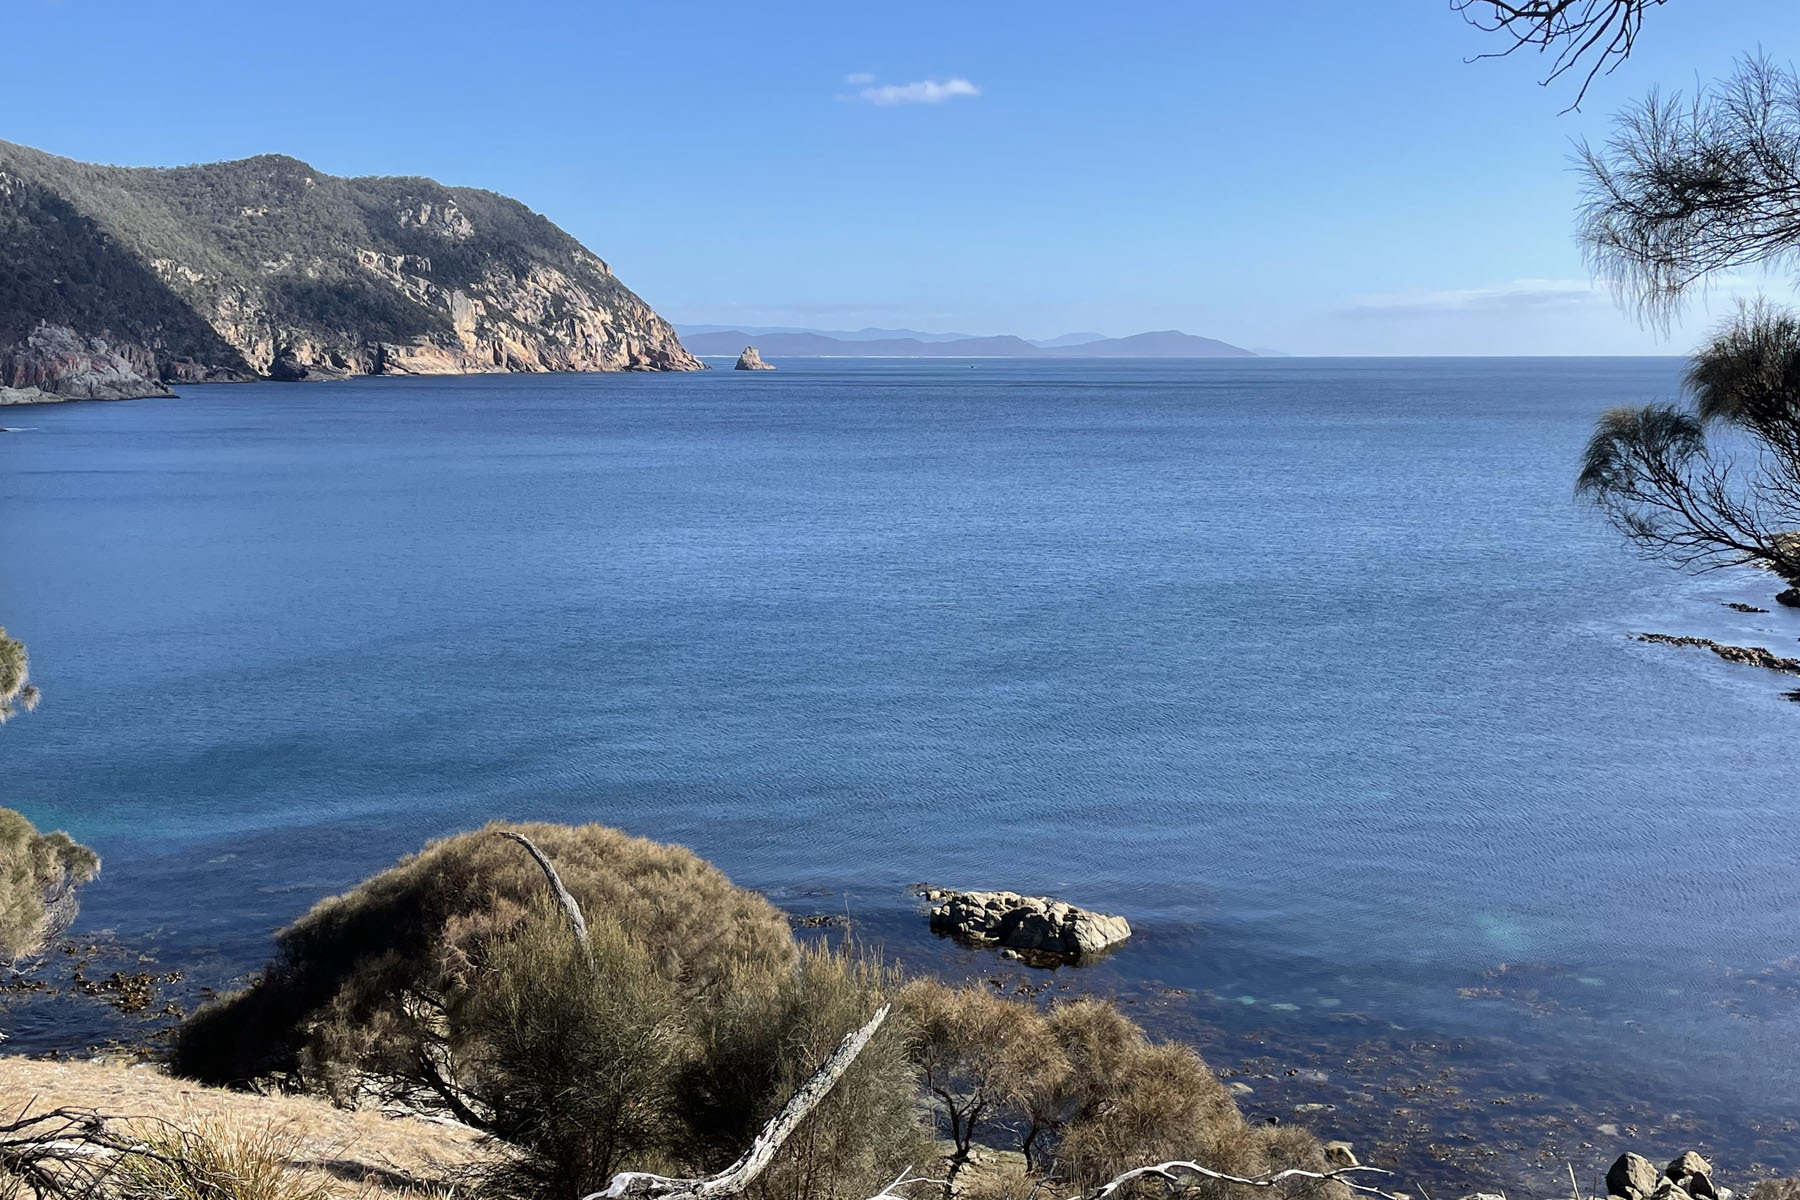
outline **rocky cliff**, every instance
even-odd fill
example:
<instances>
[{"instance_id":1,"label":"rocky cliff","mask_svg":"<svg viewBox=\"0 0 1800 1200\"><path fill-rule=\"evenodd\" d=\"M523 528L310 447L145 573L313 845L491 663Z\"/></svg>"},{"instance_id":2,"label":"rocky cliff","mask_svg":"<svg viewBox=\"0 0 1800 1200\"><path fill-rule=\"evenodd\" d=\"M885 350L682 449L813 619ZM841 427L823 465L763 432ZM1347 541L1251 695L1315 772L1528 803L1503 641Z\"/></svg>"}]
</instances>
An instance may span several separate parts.
<instances>
[{"instance_id":1,"label":"rocky cliff","mask_svg":"<svg viewBox=\"0 0 1800 1200\"><path fill-rule=\"evenodd\" d=\"M0 352L0 405L84 399L113 400L172 395L170 389L160 381L153 355L138 347L114 347L103 337L85 338L67 327L41 324L19 343Z\"/></svg>"},{"instance_id":2,"label":"rocky cliff","mask_svg":"<svg viewBox=\"0 0 1800 1200\"><path fill-rule=\"evenodd\" d=\"M28 344L46 323L53 337L121 358L152 382L191 382L374 374L701 369L668 325L614 275L607 264L549 221L502 195L415 178L337 178L280 155L174 169L92 166L0 141L0 348L12 347L9 389L54 391L28 378L42 354Z\"/></svg>"}]
</instances>

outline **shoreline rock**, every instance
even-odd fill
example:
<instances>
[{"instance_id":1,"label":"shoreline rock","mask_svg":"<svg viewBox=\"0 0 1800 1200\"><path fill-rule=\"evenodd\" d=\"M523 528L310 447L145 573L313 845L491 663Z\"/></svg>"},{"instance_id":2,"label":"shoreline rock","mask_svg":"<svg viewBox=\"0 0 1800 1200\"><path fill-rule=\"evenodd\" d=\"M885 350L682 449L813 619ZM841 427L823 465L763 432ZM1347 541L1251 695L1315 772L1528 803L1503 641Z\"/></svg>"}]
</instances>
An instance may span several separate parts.
<instances>
[{"instance_id":1,"label":"shoreline rock","mask_svg":"<svg viewBox=\"0 0 1800 1200\"><path fill-rule=\"evenodd\" d=\"M929 888L921 894L934 905L929 914L933 931L977 944L995 944L1026 953L1019 956L1029 965L1043 965L1030 956L1042 955L1061 961L1078 961L1102 954L1132 936L1126 918L1097 913L1046 897L1027 897L1011 891L965 892Z\"/></svg>"},{"instance_id":2,"label":"shoreline rock","mask_svg":"<svg viewBox=\"0 0 1800 1200\"><path fill-rule=\"evenodd\" d=\"M1686 1151L1678 1156L1661 1172L1647 1157L1631 1152L1624 1153L1608 1170L1605 1179L1608 1196L1625 1200L1732 1200L1732 1190L1718 1187L1711 1180L1712 1168L1708 1161L1694 1151Z\"/></svg>"},{"instance_id":3,"label":"shoreline rock","mask_svg":"<svg viewBox=\"0 0 1800 1200\"><path fill-rule=\"evenodd\" d=\"M130 347L116 345L103 337L84 337L68 327L40 322L24 341L0 353L0 404L48 403L71 400L121 400L175 395L155 374L155 363Z\"/></svg>"},{"instance_id":4,"label":"shoreline rock","mask_svg":"<svg viewBox=\"0 0 1800 1200\"><path fill-rule=\"evenodd\" d=\"M756 346L746 346L736 363L734 369L745 371L772 371L776 368L762 360Z\"/></svg>"},{"instance_id":5,"label":"shoreline rock","mask_svg":"<svg viewBox=\"0 0 1800 1200\"><path fill-rule=\"evenodd\" d=\"M1787 674L1800 674L1800 659L1779 656L1762 647L1747 647L1724 644L1705 638L1654 633L1641 633L1634 635L1636 640L1648 643L1705 648L1726 661Z\"/></svg>"}]
</instances>

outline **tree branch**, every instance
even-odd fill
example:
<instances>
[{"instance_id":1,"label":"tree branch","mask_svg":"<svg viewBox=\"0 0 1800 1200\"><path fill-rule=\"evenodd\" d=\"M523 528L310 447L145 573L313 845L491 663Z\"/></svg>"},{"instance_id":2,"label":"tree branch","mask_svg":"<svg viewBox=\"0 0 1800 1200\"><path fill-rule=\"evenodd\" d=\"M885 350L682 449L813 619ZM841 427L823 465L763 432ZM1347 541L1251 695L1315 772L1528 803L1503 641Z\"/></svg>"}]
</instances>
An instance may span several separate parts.
<instances>
[{"instance_id":1,"label":"tree branch","mask_svg":"<svg viewBox=\"0 0 1800 1200\"><path fill-rule=\"evenodd\" d=\"M563 910L587 957L589 966L594 966L586 921L578 901L564 884L550 859L528 838L517 832L502 830L501 834L523 846L541 868L556 899Z\"/></svg>"},{"instance_id":2,"label":"tree branch","mask_svg":"<svg viewBox=\"0 0 1800 1200\"><path fill-rule=\"evenodd\" d=\"M1350 1166L1322 1172L1291 1168L1270 1174L1252 1177L1234 1176L1190 1161L1174 1160L1125 1172L1103 1185L1068 1200L1103 1200L1134 1180L1145 1178L1159 1179L1172 1185L1180 1185L1183 1174L1255 1188L1274 1188L1284 1181L1293 1178L1340 1182L1353 1191L1387 1200L1400 1200L1400 1196L1348 1178L1357 1173L1392 1174L1379 1168L1364 1166Z\"/></svg>"},{"instance_id":3,"label":"tree branch","mask_svg":"<svg viewBox=\"0 0 1800 1200\"><path fill-rule=\"evenodd\" d=\"M671 1178L644 1172L622 1172L613 1176L607 1188L582 1200L623 1200L628 1197L658 1200L668 1197L689 1197L704 1200L737 1195L747 1189L774 1159L780 1147L840 1079L889 1015L890 1007L884 1004L865 1025L846 1036L836 1049L763 1128L742 1156L726 1169L714 1175L696 1178ZM901 1185L898 1179L890 1188Z\"/></svg>"}]
</instances>

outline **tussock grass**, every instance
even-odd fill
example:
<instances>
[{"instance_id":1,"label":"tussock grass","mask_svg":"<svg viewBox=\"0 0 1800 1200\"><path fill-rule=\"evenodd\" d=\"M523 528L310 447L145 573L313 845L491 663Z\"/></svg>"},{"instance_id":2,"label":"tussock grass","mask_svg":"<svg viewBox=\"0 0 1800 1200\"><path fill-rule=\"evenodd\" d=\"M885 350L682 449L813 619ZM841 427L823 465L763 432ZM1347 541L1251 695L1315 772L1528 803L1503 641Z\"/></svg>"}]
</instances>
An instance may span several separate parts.
<instances>
[{"instance_id":1,"label":"tussock grass","mask_svg":"<svg viewBox=\"0 0 1800 1200\"><path fill-rule=\"evenodd\" d=\"M321 1182L298 1171L294 1164L301 1155L299 1139L266 1126L245 1128L217 1120L204 1120L191 1127L173 1124L155 1124L142 1136L146 1154L125 1156L108 1178L109 1190L120 1200L328 1200L330 1193Z\"/></svg>"}]
</instances>

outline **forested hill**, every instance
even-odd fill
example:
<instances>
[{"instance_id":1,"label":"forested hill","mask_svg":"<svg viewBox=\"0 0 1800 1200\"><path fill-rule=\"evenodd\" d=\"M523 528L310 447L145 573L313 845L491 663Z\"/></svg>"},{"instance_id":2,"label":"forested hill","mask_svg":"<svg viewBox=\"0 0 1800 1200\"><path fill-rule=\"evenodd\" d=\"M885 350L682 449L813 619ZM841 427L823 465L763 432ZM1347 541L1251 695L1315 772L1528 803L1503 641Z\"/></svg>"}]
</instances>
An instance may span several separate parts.
<instances>
[{"instance_id":1,"label":"forested hill","mask_svg":"<svg viewBox=\"0 0 1800 1200\"><path fill-rule=\"evenodd\" d=\"M575 238L514 200L483 190L447 187L425 178L337 178L281 155L178 168L121 168L78 163L0 140L0 352L25 340L43 322L102 339L164 380L396 373L698 369L672 329Z\"/></svg>"}]
</instances>

